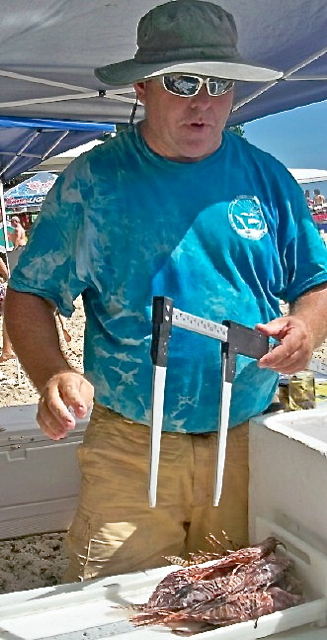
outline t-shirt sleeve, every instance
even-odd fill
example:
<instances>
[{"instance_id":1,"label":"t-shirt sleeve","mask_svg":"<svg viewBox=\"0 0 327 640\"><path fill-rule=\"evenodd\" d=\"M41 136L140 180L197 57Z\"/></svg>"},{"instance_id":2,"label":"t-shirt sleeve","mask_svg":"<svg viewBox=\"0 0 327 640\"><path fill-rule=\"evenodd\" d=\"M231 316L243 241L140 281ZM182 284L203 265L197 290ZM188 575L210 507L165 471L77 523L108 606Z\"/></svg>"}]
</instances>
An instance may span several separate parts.
<instances>
[{"instance_id":1,"label":"t-shirt sleeve","mask_svg":"<svg viewBox=\"0 0 327 640\"><path fill-rule=\"evenodd\" d=\"M315 222L307 205L301 189L291 176L287 185L287 193L289 197L285 198L282 208L285 214L280 216L279 223L278 240L280 244L279 250L284 272L284 289L281 293L281 298L287 302L292 302L309 290L327 281L327 251L325 243L321 237Z\"/></svg>"},{"instance_id":2,"label":"t-shirt sleeve","mask_svg":"<svg viewBox=\"0 0 327 640\"><path fill-rule=\"evenodd\" d=\"M83 291L87 286L84 275L78 267L79 254L83 252L82 243L84 216L84 210L81 195L81 185L76 173L67 169L56 181L49 193L43 205L42 210L32 228L29 240L10 278L10 287L16 291L34 294L52 301L63 315L70 316L74 310L74 301Z\"/></svg>"}]
</instances>

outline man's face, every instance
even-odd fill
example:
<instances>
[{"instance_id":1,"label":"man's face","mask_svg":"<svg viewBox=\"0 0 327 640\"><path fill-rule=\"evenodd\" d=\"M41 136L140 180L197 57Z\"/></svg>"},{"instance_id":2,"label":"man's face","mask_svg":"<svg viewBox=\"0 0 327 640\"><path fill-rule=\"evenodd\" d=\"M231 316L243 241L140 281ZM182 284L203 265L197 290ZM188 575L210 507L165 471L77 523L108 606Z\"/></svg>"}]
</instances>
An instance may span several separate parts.
<instances>
[{"instance_id":1,"label":"man's face","mask_svg":"<svg viewBox=\"0 0 327 640\"><path fill-rule=\"evenodd\" d=\"M181 97L173 95L165 90L159 78L149 81L137 83L134 87L139 100L145 107L146 118L142 125L142 133L151 149L160 155L180 162L194 162L205 158L213 153L221 145L221 136L232 107L233 95L232 90L220 96L212 97L208 95L206 87L204 85L198 94L192 97Z\"/></svg>"}]
</instances>

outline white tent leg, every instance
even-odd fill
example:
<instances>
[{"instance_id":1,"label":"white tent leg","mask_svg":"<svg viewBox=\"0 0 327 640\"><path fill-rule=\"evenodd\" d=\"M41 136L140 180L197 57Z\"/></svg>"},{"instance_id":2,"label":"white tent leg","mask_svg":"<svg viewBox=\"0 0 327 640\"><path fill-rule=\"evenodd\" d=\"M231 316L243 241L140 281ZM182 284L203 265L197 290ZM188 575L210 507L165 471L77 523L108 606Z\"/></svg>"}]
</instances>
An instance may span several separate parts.
<instances>
[{"instance_id":1,"label":"white tent leg","mask_svg":"<svg viewBox=\"0 0 327 640\"><path fill-rule=\"evenodd\" d=\"M5 247L6 253L9 249L9 245L8 232L7 226L6 213L4 197L3 184L1 180L0 183L0 203L2 214L3 229L4 233Z\"/></svg>"},{"instance_id":2,"label":"white tent leg","mask_svg":"<svg viewBox=\"0 0 327 640\"><path fill-rule=\"evenodd\" d=\"M6 254L9 249L9 245L8 232L7 226L6 213L4 197L3 184L0 180L0 203L2 215L3 228ZM21 374L21 366L19 361L16 357L17 374L19 387L21 384L22 377ZM8 277L10 277L10 272L9 261L7 260Z\"/></svg>"}]
</instances>

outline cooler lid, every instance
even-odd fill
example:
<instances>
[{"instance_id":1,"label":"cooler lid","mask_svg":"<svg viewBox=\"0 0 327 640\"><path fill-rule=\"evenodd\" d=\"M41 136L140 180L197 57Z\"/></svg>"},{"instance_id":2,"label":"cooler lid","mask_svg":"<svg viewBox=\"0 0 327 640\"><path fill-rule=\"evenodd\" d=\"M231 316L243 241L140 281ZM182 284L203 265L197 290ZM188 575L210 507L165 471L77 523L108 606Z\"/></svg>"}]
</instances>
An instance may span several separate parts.
<instances>
[{"instance_id":1,"label":"cooler lid","mask_svg":"<svg viewBox=\"0 0 327 640\"><path fill-rule=\"evenodd\" d=\"M23 405L0 408L0 448L9 444L14 444L19 442L20 444L43 441L50 445L51 444L73 441L77 439L81 439L89 420L89 415L85 419L77 421L76 428L70 432L65 439L57 441L50 440L41 430L36 421L37 407L36 403L31 405Z\"/></svg>"}]
</instances>

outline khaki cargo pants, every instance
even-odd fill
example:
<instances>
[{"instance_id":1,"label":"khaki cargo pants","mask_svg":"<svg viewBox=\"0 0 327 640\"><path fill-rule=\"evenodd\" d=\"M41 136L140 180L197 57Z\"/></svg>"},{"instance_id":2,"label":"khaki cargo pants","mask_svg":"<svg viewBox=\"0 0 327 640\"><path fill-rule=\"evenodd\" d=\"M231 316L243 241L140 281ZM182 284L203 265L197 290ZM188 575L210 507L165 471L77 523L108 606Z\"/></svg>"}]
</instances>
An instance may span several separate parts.
<instances>
[{"instance_id":1,"label":"khaki cargo pants","mask_svg":"<svg viewBox=\"0 0 327 640\"><path fill-rule=\"evenodd\" d=\"M132 422L104 407L96 405L78 453L82 476L79 506L68 535L70 564L65 576L65 582L79 581L162 566L168 563L163 557L170 555L184 555L191 551L213 549L205 539L210 532L223 541L222 529L234 543L247 545L248 457L248 422L229 431L223 491L219 507L212 507L214 472L217 440L215 434L192 434L162 433L157 499L157 507L148 507L148 494L149 427Z\"/></svg>"}]
</instances>

